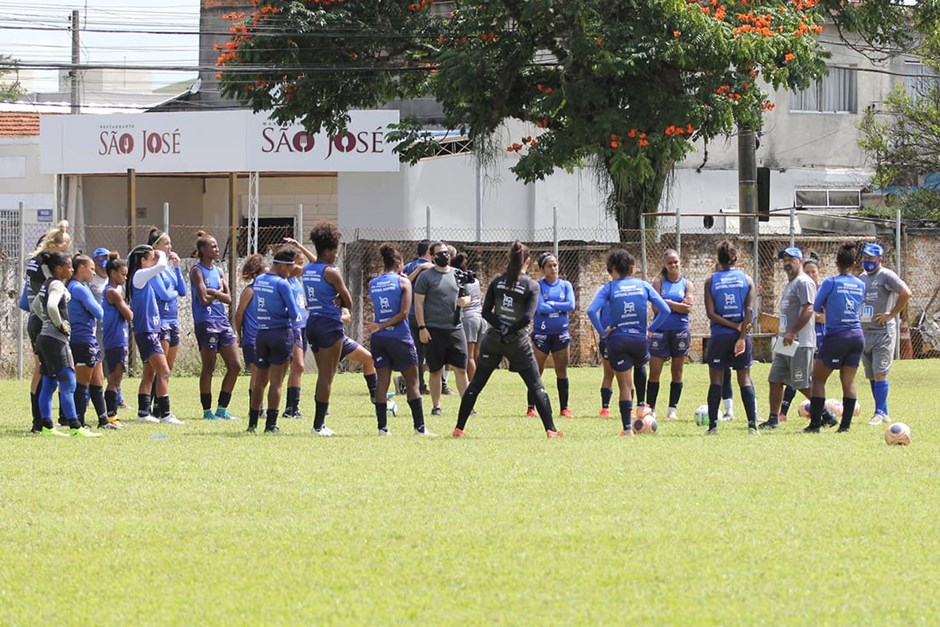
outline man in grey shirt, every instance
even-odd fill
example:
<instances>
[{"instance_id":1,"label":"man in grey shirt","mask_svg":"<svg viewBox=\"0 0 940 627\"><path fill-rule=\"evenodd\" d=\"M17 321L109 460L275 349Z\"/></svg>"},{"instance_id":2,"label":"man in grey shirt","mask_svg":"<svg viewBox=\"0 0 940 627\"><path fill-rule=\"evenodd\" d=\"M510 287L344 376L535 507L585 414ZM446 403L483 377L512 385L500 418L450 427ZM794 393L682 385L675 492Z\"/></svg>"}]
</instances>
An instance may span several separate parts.
<instances>
[{"instance_id":1,"label":"man in grey shirt","mask_svg":"<svg viewBox=\"0 0 940 627\"><path fill-rule=\"evenodd\" d=\"M763 429L776 429L779 425L779 415L783 397L784 385L788 385L808 396L810 391L810 380L816 346L813 305L816 293L816 284L803 271L803 256L800 248L790 247L777 253L789 280L781 295L779 328L775 346L784 350L775 350L768 380L770 384L769 403L770 418L758 426ZM785 354L795 343L796 347L792 355Z\"/></svg>"},{"instance_id":2,"label":"man in grey shirt","mask_svg":"<svg viewBox=\"0 0 940 627\"><path fill-rule=\"evenodd\" d=\"M445 244L436 241L431 248L433 265L419 274L415 282L415 315L419 332L419 341L425 345L425 356L430 376L430 387L432 402L432 415L441 415L442 411L440 404L444 365L450 365L455 373L459 392L461 396L468 385L466 370L467 358L466 340L463 333L457 308L469 305L469 297L459 297L459 287L453 270L450 266L450 254Z\"/></svg>"},{"instance_id":3,"label":"man in grey shirt","mask_svg":"<svg viewBox=\"0 0 940 627\"><path fill-rule=\"evenodd\" d=\"M866 376L870 381L875 407L874 414L868 424L874 426L889 422L887 402L889 388L888 375L892 364L897 334L895 318L907 305L912 293L909 286L894 272L882 266L883 248L876 243L867 243L862 250L863 256L862 265L865 272L859 277L865 285L866 291L860 317L864 338L864 347L862 359Z\"/></svg>"}]
</instances>

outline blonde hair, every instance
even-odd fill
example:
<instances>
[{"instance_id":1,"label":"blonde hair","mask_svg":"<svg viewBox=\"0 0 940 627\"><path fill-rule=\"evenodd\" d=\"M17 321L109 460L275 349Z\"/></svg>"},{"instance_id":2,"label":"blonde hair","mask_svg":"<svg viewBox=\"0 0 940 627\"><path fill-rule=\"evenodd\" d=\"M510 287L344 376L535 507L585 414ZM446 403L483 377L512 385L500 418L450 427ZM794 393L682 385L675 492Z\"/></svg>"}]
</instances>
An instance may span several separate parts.
<instances>
[{"instance_id":1,"label":"blonde hair","mask_svg":"<svg viewBox=\"0 0 940 627\"><path fill-rule=\"evenodd\" d=\"M68 232L69 225L68 221L62 220L58 225L47 232L38 243L36 249L31 256L35 256L45 252L64 252L71 246L71 236Z\"/></svg>"}]
</instances>

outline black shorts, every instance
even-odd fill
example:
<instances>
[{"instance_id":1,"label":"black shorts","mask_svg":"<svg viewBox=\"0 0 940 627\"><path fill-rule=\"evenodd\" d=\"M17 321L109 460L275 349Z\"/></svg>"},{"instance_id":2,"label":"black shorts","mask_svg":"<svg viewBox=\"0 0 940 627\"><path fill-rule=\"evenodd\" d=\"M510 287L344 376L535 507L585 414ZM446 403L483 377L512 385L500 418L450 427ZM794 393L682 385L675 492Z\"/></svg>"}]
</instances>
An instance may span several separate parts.
<instances>
[{"instance_id":1,"label":"black shorts","mask_svg":"<svg viewBox=\"0 0 940 627\"><path fill-rule=\"evenodd\" d=\"M40 318L34 314L30 313L27 323L27 332L34 355L38 355L37 342L39 336L42 328L42 322Z\"/></svg>"},{"instance_id":2,"label":"black shorts","mask_svg":"<svg viewBox=\"0 0 940 627\"><path fill-rule=\"evenodd\" d=\"M74 344L70 344L70 348L75 364L80 366L93 367L102 361L102 355L99 347L96 341L90 343Z\"/></svg>"},{"instance_id":3,"label":"black shorts","mask_svg":"<svg viewBox=\"0 0 940 627\"><path fill-rule=\"evenodd\" d=\"M180 343L180 326L178 322L176 323L162 323L160 331L160 342L168 342L168 347L177 347Z\"/></svg>"},{"instance_id":4,"label":"black shorts","mask_svg":"<svg viewBox=\"0 0 940 627\"><path fill-rule=\"evenodd\" d=\"M69 346L67 342L53 337L40 335L37 340L36 345L40 361L42 374L52 377L57 376L59 372L66 368L74 369L74 363L72 354Z\"/></svg>"},{"instance_id":5,"label":"black shorts","mask_svg":"<svg viewBox=\"0 0 940 627\"><path fill-rule=\"evenodd\" d=\"M436 372L440 370L446 365L450 365L456 368L465 369L467 364L467 353L466 340L462 328L452 329L441 329L428 327L428 331L431 337L429 343L425 344L425 358L429 372Z\"/></svg>"},{"instance_id":6,"label":"black shorts","mask_svg":"<svg viewBox=\"0 0 940 627\"><path fill-rule=\"evenodd\" d=\"M496 329L489 328L480 342L480 356L478 362L478 367L488 367L495 369L499 366L501 359L505 357L509 363L509 371L514 372L520 372L532 366L537 367L530 338L523 332L518 332L515 338L503 338Z\"/></svg>"}]
</instances>

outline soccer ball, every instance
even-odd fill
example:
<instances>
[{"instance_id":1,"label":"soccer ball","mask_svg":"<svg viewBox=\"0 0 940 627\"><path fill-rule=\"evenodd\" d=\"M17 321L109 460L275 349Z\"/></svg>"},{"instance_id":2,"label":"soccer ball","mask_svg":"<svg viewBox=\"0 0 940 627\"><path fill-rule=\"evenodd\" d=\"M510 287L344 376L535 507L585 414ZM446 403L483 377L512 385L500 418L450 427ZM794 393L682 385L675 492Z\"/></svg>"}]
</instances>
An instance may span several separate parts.
<instances>
[{"instance_id":1,"label":"soccer ball","mask_svg":"<svg viewBox=\"0 0 940 627\"><path fill-rule=\"evenodd\" d=\"M912 434L910 427L904 423L896 422L889 426L884 435L885 442L890 445L907 445L911 444Z\"/></svg>"},{"instance_id":2,"label":"soccer ball","mask_svg":"<svg viewBox=\"0 0 940 627\"><path fill-rule=\"evenodd\" d=\"M641 434L655 434L658 429L658 424L655 418L651 414L647 414L641 418L634 419L632 426L634 433Z\"/></svg>"},{"instance_id":3,"label":"soccer ball","mask_svg":"<svg viewBox=\"0 0 940 627\"><path fill-rule=\"evenodd\" d=\"M389 399L387 402L387 409L389 413L393 416L397 416L398 409L396 404L394 400Z\"/></svg>"},{"instance_id":4,"label":"soccer ball","mask_svg":"<svg viewBox=\"0 0 940 627\"><path fill-rule=\"evenodd\" d=\"M843 413L843 405L841 401L836 399L827 399L825 402L825 409L829 411L832 415L837 417L841 417Z\"/></svg>"},{"instance_id":5,"label":"soccer ball","mask_svg":"<svg viewBox=\"0 0 940 627\"><path fill-rule=\"evenodd\" d=\"M810 400L806 399L798 405L798 414L802 417L808 419L811 417L811 405Z\"/></svg>"},{"instance_id":6,"label":"soccer ball","mask_svg":"<svg viewBox=\"0 0 940 627\"><path fill-rule=\"evenodd\" d=\"M651 415L652 414L652 410L648 405L644 405L636 408L635 413L636 417L639 418Z\"/></svg>"},{"instance_id":7,"label":"soccer ball","mask_svg":"<svg viewBox=\"0 0 940 627\"><path fill-rule=\"evenodd\" d=\"M708 404L703 404L696 408L694 415L694 421L697 426L703 426L707 425L709 421L708 408Z\"/></svg>"},{"instance_id":8,"label":"soccer ball","mask_svg":"<svg viewBox=\"0 0 940 627\"><path fill-rule=\"evenodd\" d=\"M854 410L854 416L859 416L861 412L861 404L860 399L856 399L856 402Z\"/></svg>"}]
</instances>

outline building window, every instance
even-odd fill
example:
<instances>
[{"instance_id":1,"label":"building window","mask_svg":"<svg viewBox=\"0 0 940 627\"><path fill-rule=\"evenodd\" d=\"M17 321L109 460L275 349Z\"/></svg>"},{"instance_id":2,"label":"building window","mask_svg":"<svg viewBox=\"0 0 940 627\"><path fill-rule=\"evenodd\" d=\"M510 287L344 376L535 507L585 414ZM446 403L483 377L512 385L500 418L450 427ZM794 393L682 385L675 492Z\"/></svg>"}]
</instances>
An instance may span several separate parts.
<instances>
[{"instance_id":1,"label":"building window","mask_svg":"<svg viewBox=\"0 0 940 627\"><path fill-rule=\"evenodd\" d=\"M790 111L803 112L851 113L857 113L857 89L856 70L845 68L829 68L829 73L804 90L791 92Z\"/></svg>"},{"instance_id":2,"label":"building window","mask_svg":"<svg viewBox=\"0 0 940 627\"><path fill-rule=\"evenodd\" d=\"M859 189L797 189L795 193L795 206L799 209L830 209L857 210L861 205L861 193Z\"/></svg>"},{"instance_id":3,"label":"building window","mask_svg":"<svg viewBox=\"0 0 940 627\"><path fill-rule=\"evenodd\" d=\"M904 85L905 93L915 102L926 95L930 89L936 89L938 86L938 77L937 70L927 65L920 61L905 61L904 66Z\"/></svg>"}]
</instances>

